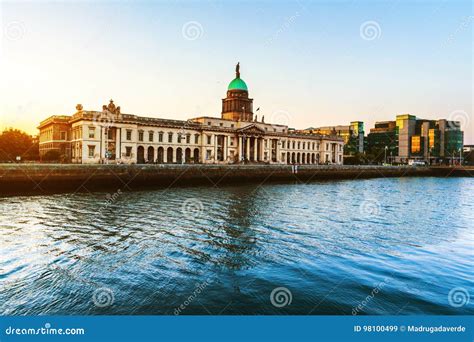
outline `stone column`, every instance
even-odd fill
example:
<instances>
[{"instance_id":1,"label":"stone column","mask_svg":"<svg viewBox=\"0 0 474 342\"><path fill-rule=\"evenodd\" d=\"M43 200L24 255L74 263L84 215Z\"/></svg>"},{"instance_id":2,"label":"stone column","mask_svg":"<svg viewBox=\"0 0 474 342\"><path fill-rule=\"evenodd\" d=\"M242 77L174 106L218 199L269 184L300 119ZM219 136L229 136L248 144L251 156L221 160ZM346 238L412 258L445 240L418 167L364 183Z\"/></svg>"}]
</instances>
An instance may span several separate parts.
<instances>
[{"instance_id":1,"label":"stone column","mask_svg":"<svg viewBox=\"0 0 474 342\"><path fill-rule=\"evenodd\" d=\"M116 160L120 160L121 158L121 128L116 128Z\"/></svg>"},{"instance_id":2,"label":"stone column","mask_svg":"<svg viewBox=\"0 0 474 342\"><path fill-rule=\"evenodd\" d=\"M279 143L278 139L274 139L275 141L275 150L276 162L279 163L280 161L280 149L278 147L278 143Z\"/></svg>"},{"instance_id":3,"label":"stone column","mask_svg":"<svg viewBox=\"0 0 474 342\"><path fill-rule=\"evenodd\" d=\"M242 136L239 136L238 145L238 156L240 162L242 160L243 150L243 141Z\"/></svg>"},{"instance_id":4,"label":"stone column","mask_svg":"<svg viewBox=\"0 0 474 342\"><path fill-rule=\"evenodd\" d=\"M228 137L227 135L223 135L223 156L224 162L227 162L227 141Z\"/></svg>"},{"instance_id":5,"label":"stone column","mask_svg":"<svg viewBox=\"0 0 474 342\"><path fill-rule=\"evenodd\" d=\"M212 138L214 145L214 163L218 162L218 158L217 160L218 155L217 150L218 152L218 138L219 136L215 134L214 136L213 134L213 140Z\"/></svg>"},{"instance_id":6,"label":"stone column","mask_svg":"<svg viewBox=\"0 0 474 342\"><path fill-rule=\"evenodd\" d=\"M258 143L258 138L256 137L253 138L254 146L254 154L253 158L255 162L257 161L257 157Z\"/></svg>"},{"instance_id":7,"label":"stone column","mask_svg":"<svg viewBox=\"0 0 474 342\"><path fill-rule=\"evenodd\" d=\"M251 159L249 158L250 156L250 138L248 137L246 137L246 158L247 160Z\"/></svg>"}]
</instances>

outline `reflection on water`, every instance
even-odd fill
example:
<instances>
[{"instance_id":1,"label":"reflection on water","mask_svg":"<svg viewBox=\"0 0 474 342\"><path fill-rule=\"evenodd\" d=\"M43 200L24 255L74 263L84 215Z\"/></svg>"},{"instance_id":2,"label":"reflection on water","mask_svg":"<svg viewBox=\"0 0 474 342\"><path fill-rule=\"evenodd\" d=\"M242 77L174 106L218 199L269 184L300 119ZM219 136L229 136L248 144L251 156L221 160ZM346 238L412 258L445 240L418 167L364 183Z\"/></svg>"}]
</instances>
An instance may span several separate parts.
<instances>
[{"instance_id":1,"label":"reflection on water","mask_svg":"<svg viewBox=\"0 0 474 342\"><path fill-rule=\"evenodd\" d=\"M30 197L9 197L0 199L0 314L269 314L474 314L473 302L450 305L449 291L458 287L473 296L473 262L474 180L465 178L407 178L328 182L308 184L281 184L186 188L156 191L53 195ZM282 306L269 296L276 287L286 288L288 296Z\"/></svg>"}]
</instances>

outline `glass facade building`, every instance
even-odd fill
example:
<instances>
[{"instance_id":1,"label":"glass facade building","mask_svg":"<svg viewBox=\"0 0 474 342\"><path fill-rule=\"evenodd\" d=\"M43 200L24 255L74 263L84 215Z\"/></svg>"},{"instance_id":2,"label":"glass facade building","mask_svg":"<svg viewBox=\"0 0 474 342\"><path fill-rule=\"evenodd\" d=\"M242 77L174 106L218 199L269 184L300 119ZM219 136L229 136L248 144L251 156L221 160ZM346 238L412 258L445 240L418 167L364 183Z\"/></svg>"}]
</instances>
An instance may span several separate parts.
<instances>
[{"instance_id":1,"label":"glass facade building","mask_svg":"<svg viewBox=\"0 0 474 342\"><path fill-rule=\"evenodd\" d=\"M448 164L459 163L462 161L463 135L459 122L444 119L436 120L431 120L417 119L414 115L405 114L397 116L395 121L376 122L374 128L370 130L367 139L367 151L373 156L379 156L383 153L387 158L387 162L403 163L407 163L411 160L417 160L424 161L430 164L436 164L441 163Z\"/></svg>"}]
</instances>

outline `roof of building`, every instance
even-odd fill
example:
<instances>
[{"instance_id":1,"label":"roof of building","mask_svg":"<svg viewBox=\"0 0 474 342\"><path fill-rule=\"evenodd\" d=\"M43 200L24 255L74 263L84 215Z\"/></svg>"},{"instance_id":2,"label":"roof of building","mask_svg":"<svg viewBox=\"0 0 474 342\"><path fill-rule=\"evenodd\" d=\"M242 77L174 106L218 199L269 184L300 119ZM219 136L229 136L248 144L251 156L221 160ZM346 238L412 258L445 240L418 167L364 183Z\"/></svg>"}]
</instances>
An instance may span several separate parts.
<instances>
[{"instance_id":1,"label":"roof of building","mask_svg":"<svg viewBox=\"0 0 474 342\"><path fill-rule=\"evenodd\" d=\"M228 86L228 90L241 90L248 91L248 88L246 84L240 77L237 77L231 81Z\"/></svg>"}]
</instances>

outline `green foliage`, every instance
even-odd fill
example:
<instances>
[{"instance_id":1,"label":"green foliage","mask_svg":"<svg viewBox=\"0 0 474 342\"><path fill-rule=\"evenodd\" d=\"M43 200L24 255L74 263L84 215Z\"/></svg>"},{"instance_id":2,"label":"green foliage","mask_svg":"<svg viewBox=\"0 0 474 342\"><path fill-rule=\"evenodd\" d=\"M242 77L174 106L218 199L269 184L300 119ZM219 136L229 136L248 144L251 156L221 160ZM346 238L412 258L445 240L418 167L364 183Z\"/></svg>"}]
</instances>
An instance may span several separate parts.
<instances>
[{"instance_id":1,"label":"green foliage","mask_svg":"<svg viewBox=\"0 0 474 342\"><path fill-rule=\"evenodd\" d=\"M32 137L24 132L17 129L10 129L3 131L0 135L0 162L15 162L17 156L20 156L22 160L39 160L39 148L38 143L34 143Z\"/></svg>"}]
</instances>

